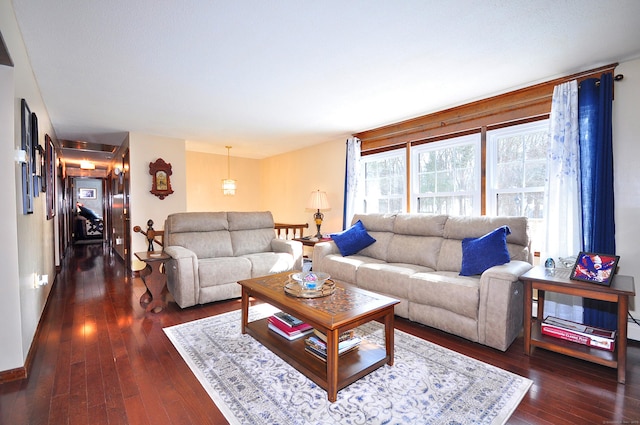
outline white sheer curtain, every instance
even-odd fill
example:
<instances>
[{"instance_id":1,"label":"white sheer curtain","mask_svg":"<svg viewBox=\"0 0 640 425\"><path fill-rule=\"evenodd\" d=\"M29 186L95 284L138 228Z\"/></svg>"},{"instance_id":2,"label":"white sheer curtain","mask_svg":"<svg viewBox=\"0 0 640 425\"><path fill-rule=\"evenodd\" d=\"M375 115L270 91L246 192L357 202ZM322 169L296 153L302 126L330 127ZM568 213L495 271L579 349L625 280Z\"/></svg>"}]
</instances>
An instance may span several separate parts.
<instances>
[{"instance_id":1,"label":"white sheer curtain","mask_svg":"<svg viewBox=\"0 0 640 425\"><path fill-rule=\"evenodd\" d=\"M548 168L545 207L546 236L545 252L541 253L541 264L548 258L553 258L557 267L564 267L559 258L577 255L581 248L582 243L579 158L578 92L577 80L557 85L554 90L550 118L550 141L548 155ZM582 298L547 292L545 296L545 316L555 316L582 323Z\"/></svg>"},{"instance_id":2,"label":"white sheer curtain","mask_svg":"<svg viewBox=\"0 0 640 425\"><path fill-rule=\"evenodd\" d=\"M344 209L343 220L343 229L349 228L351 220L355 212L358 199L358 189L357 185L360 168L361 142L357 137L352 137L347 139L346 156L345 189Z\"/></svg>"}]
</instances>

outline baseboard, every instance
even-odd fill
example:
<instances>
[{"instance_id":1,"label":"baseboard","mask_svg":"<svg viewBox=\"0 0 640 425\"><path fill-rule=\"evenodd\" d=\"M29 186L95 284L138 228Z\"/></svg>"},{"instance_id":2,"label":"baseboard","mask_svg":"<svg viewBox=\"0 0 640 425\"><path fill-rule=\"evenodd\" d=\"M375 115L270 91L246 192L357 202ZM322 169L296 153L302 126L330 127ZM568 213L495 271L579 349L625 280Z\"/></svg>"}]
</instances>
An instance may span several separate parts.
<instances>
[{"instance_id":1,"label":"baseboard","mask_svg":"<svg viewBox=\"0 0 640 425\"><path fill-rule=\"evenodd\" d=\"M627 335L628 339L634 340L640 342L640 326L637 324L633 322L629 322L628 325Z\"/></svg>"},{"instance_id":2,"label":"baseboard","mask_svg":"<svg viewBox=\"0 0 640 425\"><path fill-rule=\"evenodd\" d=\"M25 379L27 376L27 371L26 367L22 367L14 369L5 371L0 371L0 384L17 380Z\"/></svg>"}]
</instances>

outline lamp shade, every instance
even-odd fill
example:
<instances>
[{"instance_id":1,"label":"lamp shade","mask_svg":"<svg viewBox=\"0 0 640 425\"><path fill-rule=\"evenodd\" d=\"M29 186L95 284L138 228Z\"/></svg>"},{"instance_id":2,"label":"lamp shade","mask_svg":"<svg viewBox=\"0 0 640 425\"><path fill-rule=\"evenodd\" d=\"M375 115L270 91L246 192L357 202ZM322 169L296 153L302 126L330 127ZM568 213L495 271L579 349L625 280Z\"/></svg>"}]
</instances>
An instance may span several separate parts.
<instances>
[{"instance_id":1,"label":"lamp shade","mask_svg":"<svg viewBox=\"0 0 640 425\"><path fill-rule=\"evenodd\" d=\"M307 209L318 210L324 210L331 209L327 199L326 192L322 192L318 190L312 192L308 201L307 205Z\"/></svg>"}]
</instances>

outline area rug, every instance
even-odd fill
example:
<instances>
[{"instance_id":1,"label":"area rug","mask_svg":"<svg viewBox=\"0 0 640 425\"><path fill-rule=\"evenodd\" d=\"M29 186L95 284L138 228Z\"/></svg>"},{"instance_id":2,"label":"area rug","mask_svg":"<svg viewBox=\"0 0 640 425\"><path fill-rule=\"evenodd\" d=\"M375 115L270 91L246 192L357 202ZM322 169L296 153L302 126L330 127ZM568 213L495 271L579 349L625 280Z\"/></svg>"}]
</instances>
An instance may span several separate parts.
<instances>
[{"instance_id":1,"label":"area rug","mask_svg":"<svg viewBox=\"0 0 640 425\"><path fill-rule=\"evenodd\" d=\"M163 330L220 410L231 424L460 424L502 424L507 421L532 384L531 380L468 357L400 331L395 331L395 366L384 366L338 392L338 400L333 403L328 402L326 392L251 337L240 333L240 310L178 325ZM380 323L372 322L356 329L362 338L384 345L384 328ZM250 320L267 317L277 310L267 304L250 307Z\"/></svg>"}]
</instances>

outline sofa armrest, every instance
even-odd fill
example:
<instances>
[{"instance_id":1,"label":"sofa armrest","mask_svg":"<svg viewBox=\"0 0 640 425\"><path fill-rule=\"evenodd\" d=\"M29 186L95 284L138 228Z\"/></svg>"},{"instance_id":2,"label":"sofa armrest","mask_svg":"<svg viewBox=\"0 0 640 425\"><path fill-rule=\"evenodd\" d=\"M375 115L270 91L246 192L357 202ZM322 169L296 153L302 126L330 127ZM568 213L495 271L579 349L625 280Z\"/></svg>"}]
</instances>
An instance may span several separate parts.
<instances>
[{"instance_id":1,"label":"sofa armrest","mask_svg":"<svg viewBox=\"0 0 640 425\"><path fill-rule=\"evenodd\" d=\"M514 260L505 264L492 267L482 273L481 279L500 279L510 281L512 282L518 280L520 276L530 270L534 266L524 261Z\"/></svg>"},{"instance_id":2,"label":"sofa armrest","mask_svg":"<svg viewBox=\"0 0 640 425\"><path fill-rule=\"evenodd\" d=\"M294 264L293 268L296 270L302 270L303 254L303 246L301 242L292 240L286 240L274 238L271 242L271 248L273 252L278 252L291 254L294 260Z\"/></svg>"},{"instance_id":3,"label":"sofa armrest","mask_svg":"<svg viewBox=\"0 0 640 425\"><path fill-rule=\"evenodd\" d=\"M523 285L519 277L533 267L527 262L514 260L502 265L492 267L481 274L480 283L478 322L478 335L480 343L505 351L521 331L523 322L523 308L524 296Z\"/></svg>"},{"instance_id":4,"label":"sofa armrest","mask_svg":"<svg viewBox=\"0 0 640 425\"><path fill-rule=\"evenodd\" d=\"M332 254L336 254L341 255L339 250L337 246L334 241L328 241L324 242L320 242L315 244L313 250L313 266L315 270L323 270L323 266L322 263L325 257Z\"/></svg>"},{"instance_id":5,"label":"sofa armrest","mask_svg":"<svg viewBox=\"0 0 640 425\"><path fill-rule=\"evenodd\" d=\"M198 259L194 252L181 246L166 246L163 251L172 258L166 263L165 271L167 278L167 287L177 304L182 308L192 306L198 304L199 290Z\"/></svg>"}]
</instances>

